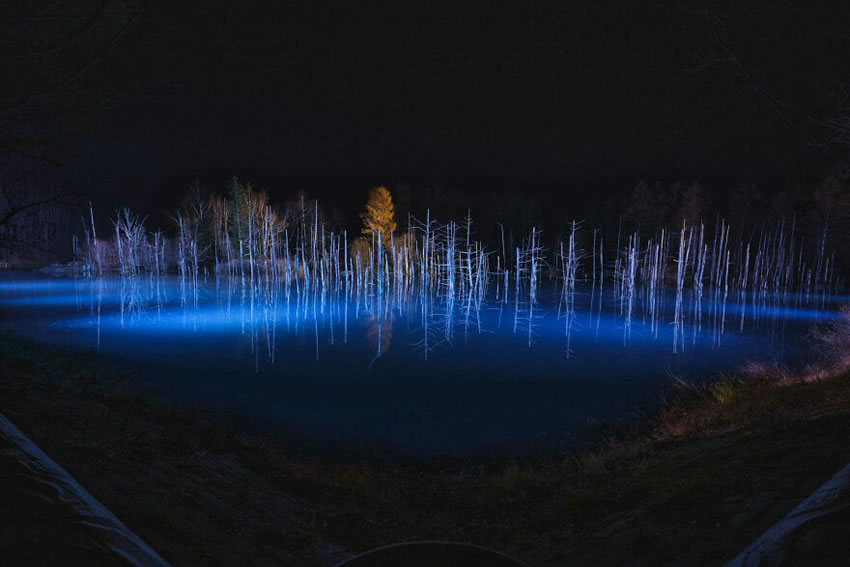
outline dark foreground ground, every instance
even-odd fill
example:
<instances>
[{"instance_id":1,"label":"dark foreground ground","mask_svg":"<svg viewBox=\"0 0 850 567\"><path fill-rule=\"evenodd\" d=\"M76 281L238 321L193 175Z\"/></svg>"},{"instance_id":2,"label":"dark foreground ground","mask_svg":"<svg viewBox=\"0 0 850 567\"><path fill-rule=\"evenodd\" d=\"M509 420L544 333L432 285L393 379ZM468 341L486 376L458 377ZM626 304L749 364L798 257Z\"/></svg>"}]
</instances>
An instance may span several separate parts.
<instances>
[{"instance_id":1,"label":"dark foreground ground","mask_svg":"<svg viewBox=\"0 0 850 567\"><path fill-rule=\"evenodd\" d=\"M401 541L450 540L498 549L533 565L600 565L721 564L737 554L850 461L850 374L845 373L814 383L779 386L762 381L729 381L718 389L686 392L638 430L613 432L601 448L568 455L518 461L499 456L486 460L412 460L396 457L345 457L326 455L289 441L262 439L244 434L237 425L167 405L134 387L131 371L116 372L90 354L69 352L3 334L0 338L0 411L161 555L177 565L331 565L368 549ZM69 556L101 565L102 553L44 503L38 503L19 490L9 461L0 460L0 554L21 564L67 564ZM807 530L792 548L787 564L841 564L850 553L850 529L845 515Z\"/></svg>"}]
</instances>

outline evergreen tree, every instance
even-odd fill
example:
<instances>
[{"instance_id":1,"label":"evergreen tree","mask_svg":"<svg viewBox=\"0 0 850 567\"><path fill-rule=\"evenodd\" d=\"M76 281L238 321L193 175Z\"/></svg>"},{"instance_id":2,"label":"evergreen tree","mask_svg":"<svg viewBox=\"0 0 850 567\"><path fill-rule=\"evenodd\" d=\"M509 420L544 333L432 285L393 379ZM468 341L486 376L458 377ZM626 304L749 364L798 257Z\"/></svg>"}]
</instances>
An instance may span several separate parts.
<instances>
[{"instance_id":1,"label":"evergreen tree","mask_svg":"<svg viewBox=\"0 0 850 567\"><path fill-rule=\"evenodd\" d=\"M671 193L665 190L661 183L656 181L651 187L645 180L641 180L632 191L630 205L625 212L625 218L633 223L633 229L640 228L642 234L649 235L666 226L670 211Z\"/></svg>"},{"instance_id":2,"label":"evergreen tree","mask_svg":"<svg viewBox=\"0 0 850 567\"><path fill-rule=\"evenodd\" d=\"M698 182L694 182L685 189L679 200L678 210L676 216L673 220L675 224L675 228L680 228L683 221L689 226L694 227L703 219L705 210L705 193L702 187Z\"/></svg>"},{"instance_id":3,"label":"evergreen tree","mask_svg":"<svg viewBox=\"0 0 850 567\"><path fill-rule=\"evenodd\" d=\"M246 195L246 188L240 179L234 176L231 180L229 190L228 208L229 208L231 240L238 249L239 241L247 238L247 218Z\"/></svg>"}]
</instances>

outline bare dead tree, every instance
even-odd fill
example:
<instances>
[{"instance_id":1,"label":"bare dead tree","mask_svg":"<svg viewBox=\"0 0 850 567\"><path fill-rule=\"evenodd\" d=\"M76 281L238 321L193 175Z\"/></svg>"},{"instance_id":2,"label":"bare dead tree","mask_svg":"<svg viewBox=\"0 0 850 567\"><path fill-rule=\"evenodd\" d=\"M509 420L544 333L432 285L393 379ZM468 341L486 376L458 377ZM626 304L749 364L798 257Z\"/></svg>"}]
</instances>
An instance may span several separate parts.
<instances>
[{"instance_id":1,"label":"bare dead tree","mask_svg":"<svg viewBox=\"0 0 850 567\"><path fill-rule=\"evenodd\" d=\"M60 225L70 225L73 221L72 207L67 206L73 203L75 194L66 187L52 169L33 167L20 167L19 162L12 165L5 163L0 172L0 253L7 258L14 255L22 256L49 252L56 247L55 237Z\"/></svg>"}]
</instances>

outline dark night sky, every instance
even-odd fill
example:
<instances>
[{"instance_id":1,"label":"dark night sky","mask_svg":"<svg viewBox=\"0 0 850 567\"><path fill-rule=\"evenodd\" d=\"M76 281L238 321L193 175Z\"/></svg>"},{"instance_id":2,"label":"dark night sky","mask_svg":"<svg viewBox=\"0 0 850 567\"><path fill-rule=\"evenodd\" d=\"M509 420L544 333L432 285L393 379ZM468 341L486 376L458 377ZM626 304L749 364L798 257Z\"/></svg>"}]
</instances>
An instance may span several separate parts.
<instances>
[{"instance_id":1,"label":"dark night sky","mask_svg":"<svg viewBox=\"0 0 850 567\"><path fill-rule=\"evenodd\" d=\"M71 164L80 179L109 199L143 209L170 208L194 176L221 190L230 175L239 174L269 189L274 199L286 199L299 188L346 208L359 208L370 185L437 182L479 193L495 188L529 191L545 205L581 210L590 196L621 195L642 178L698 180L710 188L755 181L769 190L809 181L835 158L830 149L812 147L809 138L782 120L759 95L744 87L732 71L720 67L692 73L708 35L693 3L643 2L388 3L378 11L353 2L258 3L211 1L195 3L152 3L110 54L87 73L91 84L107 84L119 94L87 122ZM728 14L729 43L765 85L804 112L828 113L837 103L828 97L845 72L850 16L843 4L833 10L750 3L746 8L713 7L718 14Z\"/></svg>"}]
</instances>

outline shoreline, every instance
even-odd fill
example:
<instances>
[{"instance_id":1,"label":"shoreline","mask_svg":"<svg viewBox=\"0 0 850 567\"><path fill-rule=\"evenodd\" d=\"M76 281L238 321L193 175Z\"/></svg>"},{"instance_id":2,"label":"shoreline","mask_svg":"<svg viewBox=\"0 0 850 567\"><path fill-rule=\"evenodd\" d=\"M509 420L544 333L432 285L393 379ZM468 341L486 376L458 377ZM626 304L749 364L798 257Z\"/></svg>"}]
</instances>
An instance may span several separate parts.
<instances>
[{"instance_id":1,"label":"shoreline","mask_svg":"<svg viewBox=\"0 0 850 567\"><path fill-rule=\"evenodd\" d=\"M250 435L231 422L166 404L132 384L131 372L121 376L89 353L75 352L4 334L0 338L4 375L0 411L158 552L175 563L219 564L246 557L265 557L275 564L329 565L369 549L402 541L437 539L466 542L503 551L533 565L556 565L571 561L616 564L635 555L655 564L690 558L711 564L729 560L849 460L842 447L850 428L850 373L781 387L757 380L732 382L730 387L682 392L649 421L608 436L599 447L556 456L424 459L392 454L377 458L328 454L297 441Z\"/></svg>"},{"instance_id":2,"label":"shoreline","mask_svg":"<svg viewBox=\"0 0 850 567\"><path fill-rule=\"evenodd\" d=\"M178 392L172 403L183 404L198 411L214 413L217 417L226 416L229 421L238 422L258 436L274 436L279 434L289 438L303 438L307 445L328 447L333 453L348 452L356 456L368 452L379 454L392 453L395 459L407 454L417 458L442 457L456 458L472 457L480 459L493 455L498 457L511 456L534 457L546 452L555 458L566 452L584 451L592 443L604 436L620 435L621 431L640 427L643 422L657 414L663 401L673 394L670 377L679 372L684 376L690 376L689 371L694 370L683 362L680 367L678 362L690 359L692 364L696 354L675 353L671 356L669 346L656 339L657 344L652 347L664 358L651 357L663 361L640 373L637 368L618 362L627 370L621 371L610 365L601 369L586 362L577 362L572 364L585 364L576 371L566 369L567 378L577 377L576 383L585 380L600 388L610 388L610 391L593 392L593 395L606 401L602 409L587 409L581 397L573 397L572 392L557 392L551 389L525 405L530 409L519 416L524 419L530 415L532 420L537 412L542 415L541 408L548 409L545 405L549 400L556 400L548 414L549 419L536 428L529 427L520 435L512 436L499 434L486 436L491 424L485 424L471 434L461 427L453 428L444 427L444 432L436 433L430 437L419 435L424 441L415 439L410 443L403 437L414 438L418 432L403 431L404 426L410 429L409 424L394 417L390 420L383 416L375 420L358 423L351 421L352 427L347 427L344 434L336 434L341 429L333 412L325 411L329 418L320 423L324 428L304 425L307 421L277 419L275 408L262 407L263 400L285 400L291 395L288 391L285 397L278 397L276 392L270 393L262 387L243 387L241 381L234 382L232 388L218 385L231 383L225 379L215 383L218 389L207 389L207 383L211 378L217 381L219 368L204 365L202 360L190 368L186 366L175 370L160 364L160 360L181 359L181 352L175 356L161 348L156 360L144 354L134 357L129 355L132 347L125 349L105 348L97 355L103 360L111 359L117 369L126 368L145 369L138 374L146 374L141 387L146 388L151 383L151 391L159 391L164 399L171 397L167 391L173 385L180 385L184 374L200 377L196 382L198 395L194 395L186 389ZM729 361L718 363L713 352L709 354L710 365L707 370L699 367L692 372L696 377L711 372L702 381L708 383L724 373L735 373L751 355L752 348L743 348L737 355L733 350L733 356ZM12 315L6 325L0 326L0 333L4 326L11 331L25 333L37 340L44 340L43 336L37 333L53 332L53 325L35 326L35 333L23 325L16 328L18 316L24 322L29 313L27 305L17 306L13 303L10 308ZM798 325L793 332L793 348L785 347L783 337L781 359L792 366L798 366L808 348L798 347L805 342L799 336L809 328L807 322L805 327ZM65 345L69 348L85 348L94 349L94 311L90 307L88 323L92 329L89 341L76 341L75 336L84 337L75 330L48 342ZM82 292L74 290L77 295L77 313L71 316L81 320L85 324L86 311L85 306L87 300L91 305L94 292L88 297L89 288L84 287ZM316 405L322 404L335 408L327 400L328 392L319 380L311 381L312 386L302 387L305 391L311 387L319 393L300 394L305 397L311 395L317 399ZM343 384L337 397L343 401L337 407L352 408L352 396L364 390L358 390L348 384ZM522 374L523 370L510 368L506 373L509 379L519 383L518 377L529 377L533 380L539 378L535 370ZM515 398L503 394L503 415L510 419L516 410ZM394 385L407 369L395 368L382 377ZM113 326L117 325L117 306L110 304L105 311L104 319L111 319ZM389 394L384 399L369 392L363 398L371 397L378 400L372 410L382 404L385 408L387 399L401 394ZM266 358L264 366L259 366L255 374L278 372L273 362L270 366ZM247 366L227 366L227 373L240 373L247 370ZM332 375L347 375L348 367L339 368L330 366ZM559 366L556 374L553 370L551 378L567 385L568 380L561 380L563 374ZM311 376L310 371L296 370L291 373L297 377ZM230 403L232 399L251 400L240 405ZM100 347L100 310L98 306L98 343ZM104 325L104 337L108 339L111 333L108 325ZM170 311L166 302L161 308L169 313L178 312L176 307ZM238 356L247 358L247 343ZM495 364L491 364L480 374L485 375ZM758 337L758 326L753 324L754 336ZM317 332L316 345L318 358L319 340ZM332 342L335 330L331 327L330 336ZM135 280L147 284L146 277ZM211 281L204 279L204 285L212 285ZM784 334L786 322L783 318L782 322ZM612 372L616 374L616 380L611 379ZM694 345L698 344L695 331ZM551 374L540 374L549 379ZM157 314L161 304L156 303ZM279 374L285 374L281 365ZM359 425L363 431L354 431ZM487 375L488 385L493 382ZM79 342L83 346L76 346L74 342ZM240 344L236 343L236 349L240 350ZM264 354L260 349L259 359ZM123 326L123 304L121 325ZM609 361L602 360L603 366ZM481 440L474 438L477 433ZM63 329L63 325L58 325L58 329ZM633 384L641 384L639 389ZM297 406L292 401L292 405L297 410ZM534 393L540 390L527 390ZM255 352L252 347L252 359ZM294 392L296 398L300 392ZM340 333L344 330L338 326ZM45 309L48 316L51 312ZM429 374L434 371L423 371ZM208 396L209 391L215 394ZM287 310L287 326L289 314ZM574 408L565 406L572 404ZM110 341L104 340L105 345ZM418 398L413 394L412 399ZM590 358L591 362L597 359Z\"/></svg>"}]
</instances>

